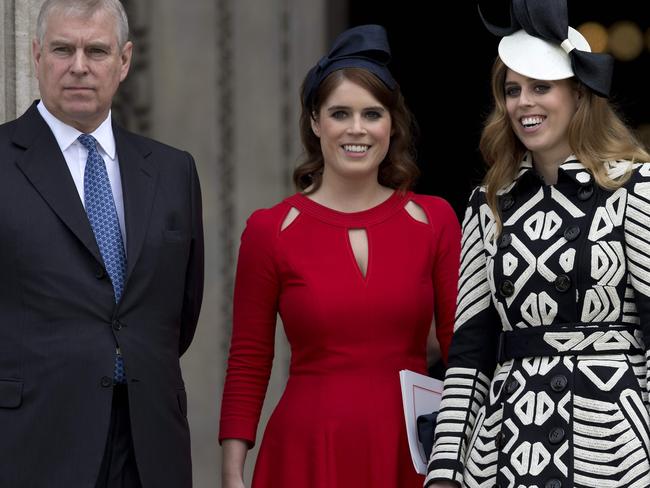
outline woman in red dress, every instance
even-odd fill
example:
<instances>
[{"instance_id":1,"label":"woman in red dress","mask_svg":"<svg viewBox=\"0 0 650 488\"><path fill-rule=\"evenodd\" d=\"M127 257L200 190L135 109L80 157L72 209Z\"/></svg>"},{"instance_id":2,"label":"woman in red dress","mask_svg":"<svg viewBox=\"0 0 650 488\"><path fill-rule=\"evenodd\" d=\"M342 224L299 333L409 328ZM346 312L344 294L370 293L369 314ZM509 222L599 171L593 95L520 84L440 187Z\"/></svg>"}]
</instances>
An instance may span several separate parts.
<instances>
[{"instance_id":1,"label":"woman in red dress","mask_svg":"<svg viewBox=\"0 0 650 488\"><path fill-rule=\"evenodd\" d=\"M425 478L416 474L409 455L401 403L399 373L402 368L427 373L427 337L436 335L444 360L449 346L454 315L460 247L460 227L450 206L442 199L408 192L418 171L412 159L411 116L387 67L390 53L384 28L374 25L354 27L339 36L330 52L309 72L303 84L301 128L306 157L293 176L299 191L270 209L258 210L250 217L242 237L235 288L233 334L222 405L219 441L223 444L223 488L243 488L243 468L247 450L254 444L258 421L268 383L273 356L276 316L280 316L291 347L291 367L286 389L267 426L257 460L252 486L259 488L343 488L348 487L419 488Z\"/></svg>"}]
</instances>

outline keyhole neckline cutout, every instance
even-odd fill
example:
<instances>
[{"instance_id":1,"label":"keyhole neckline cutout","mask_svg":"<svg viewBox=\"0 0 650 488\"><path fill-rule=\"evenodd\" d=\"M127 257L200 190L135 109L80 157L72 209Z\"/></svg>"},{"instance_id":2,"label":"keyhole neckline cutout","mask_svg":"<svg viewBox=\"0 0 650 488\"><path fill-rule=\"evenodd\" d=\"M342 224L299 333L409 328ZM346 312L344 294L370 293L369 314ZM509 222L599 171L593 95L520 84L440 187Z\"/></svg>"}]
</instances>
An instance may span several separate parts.
<instances>
[{"instance_id":1,"label":"keyhole neckline cutout","mask_svg":"<svg viewBox=\"0 0 650 488\"><path fill-rule=\"evenodd\" d=\"M367 279L369 263L369 247L367 230L364 228L352 228L347 230L348 243L354 258L355 263L363 279Z\"/></svg>"},{"instance_id":2,"label":"keyhole neckline cutout","mask_svg":"<svg viewBox=\"0 0 650 488\"><path fill-rule=\"evenodd\" d=\"M407 192L401 193L395 190L386 200L375 206L365 210L357 212L343 212L335 210L318 203L301 193L297 193L287 198L285 202L301 211L309 214L325 222L330 224L348 228L361 228L370 226L382 222L403 209L407 201L413 197L413 192Z\"/></svg>"}]
</instances>

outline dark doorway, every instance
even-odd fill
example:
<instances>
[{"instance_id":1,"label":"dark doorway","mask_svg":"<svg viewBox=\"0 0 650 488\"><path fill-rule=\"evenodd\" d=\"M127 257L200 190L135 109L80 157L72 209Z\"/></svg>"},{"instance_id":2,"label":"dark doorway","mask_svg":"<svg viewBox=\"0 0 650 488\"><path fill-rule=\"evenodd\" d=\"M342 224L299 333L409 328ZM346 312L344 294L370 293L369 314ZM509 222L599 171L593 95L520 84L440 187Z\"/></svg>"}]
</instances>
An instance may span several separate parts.
<instances>
[{"instance_id":1,"label":"dark doorway","mask_svg":"<svg viewBox=\"0 0 650 488\"><path fill-rule=\"evenodd\" d=\"M349 25L379 23L387 28L393 54L392 69L419 124L418 163L422 172L417 191L442 196L452 204L458 214L462 215L471 188L480 181L484 173L484 167L477 148L483 120L490 108L489 95L490 68L497 51L498 39L487 32L480 21L476 2L464 0L443 3L446 15L428 12L443 8L440 3L416 1L366 0L349 0ZM650 67L650 55L647 47L635 61L616 64L612 98L632 127L650 123L650 99L646 74ZM616 21L626 19L637 23L649 39L650 11L644 3L631 0L620 0L614 3L568 2L571 25L575 27L588 20L600 22L607 28ZM484 13L493 23L508 24L508 1L481 1Z\"/></svg>"}]
</instances>

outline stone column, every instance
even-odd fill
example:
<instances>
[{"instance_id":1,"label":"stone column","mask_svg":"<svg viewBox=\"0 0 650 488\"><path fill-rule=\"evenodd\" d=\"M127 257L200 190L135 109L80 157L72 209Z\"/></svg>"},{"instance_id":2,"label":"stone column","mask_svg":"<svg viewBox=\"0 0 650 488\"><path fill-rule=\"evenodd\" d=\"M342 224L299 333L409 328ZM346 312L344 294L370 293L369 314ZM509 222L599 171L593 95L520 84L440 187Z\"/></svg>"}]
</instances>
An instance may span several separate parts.
<instances>
[{"instance_id":1,"label":"stone column","mask_svg":"<svg viewBox=\"0 0 650 488\"><path fill-rule=\"evenodd\" d=\"M3 56L4 61L0 66L0 122L11 120L22 114L29 106L34 99L38 98L38 88L33 73L33 64L31 58L31 45L35 32L36 19L40 7L44 0L3 0L0 4L0 20L3 28L0 37L0 52Z\"/></svg>"}]
</instances>

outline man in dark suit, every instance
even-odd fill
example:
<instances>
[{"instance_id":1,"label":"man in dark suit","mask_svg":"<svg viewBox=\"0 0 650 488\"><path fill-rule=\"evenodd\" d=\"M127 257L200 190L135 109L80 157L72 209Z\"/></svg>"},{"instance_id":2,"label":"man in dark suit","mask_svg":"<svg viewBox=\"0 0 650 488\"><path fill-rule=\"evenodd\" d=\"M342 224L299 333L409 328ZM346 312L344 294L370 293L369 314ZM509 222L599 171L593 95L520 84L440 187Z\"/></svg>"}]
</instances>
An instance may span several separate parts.
<instances>
[{"instance_id":1,"label":"man in dark suit","mask_svg":"<svg viewBox=\"0 0 650 488\"><path fill-rule=\"evenodd\" d=\"M111 122L110 106L113 96L129 69L132 51L126 16L119 0L46 0L39 16L33 55L42 100L33 104L23 116L0 127L0 488L191 488L190 444L184 385L178 361L194 336L203 292L203 239L200 192L194 161L189 154L125 131Z\"/></svg>"}]
</instances>

